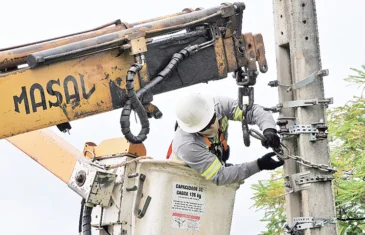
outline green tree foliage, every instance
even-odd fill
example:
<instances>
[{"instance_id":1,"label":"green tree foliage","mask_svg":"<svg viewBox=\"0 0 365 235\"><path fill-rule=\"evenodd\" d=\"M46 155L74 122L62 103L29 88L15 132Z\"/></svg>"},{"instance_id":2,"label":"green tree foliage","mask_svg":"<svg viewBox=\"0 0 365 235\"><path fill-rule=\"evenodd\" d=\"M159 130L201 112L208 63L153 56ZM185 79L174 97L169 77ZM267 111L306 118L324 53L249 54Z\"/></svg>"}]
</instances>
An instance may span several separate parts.
<instances>
[{"instance_id":1,"label":"green tree foliage","mask_svg":"<svg viewBox=\"0 0 365 235\"><path fill-rule=\"evenodd\" d=\"M365 233L365 99L362 94L365 88L365 65L360 69L350 69L356 74L344 79L351 84L358 85L361 91L359 96L355 96L343 106L331 109L327 113L327 121L329 128L329 137L331 153L331 164L339 170L335 174L334 188L339 231L341 235L356 235ZM283 227L286 222L285 209L283 172L284 171L280 170L273 173L270 180L262 181L252 186L255 192L253 198L255 202L254 207L265 212L263 221L267 222L267 231L260 233L264 235L274 235L285 234Z\"/></svg>"}]
</instances>

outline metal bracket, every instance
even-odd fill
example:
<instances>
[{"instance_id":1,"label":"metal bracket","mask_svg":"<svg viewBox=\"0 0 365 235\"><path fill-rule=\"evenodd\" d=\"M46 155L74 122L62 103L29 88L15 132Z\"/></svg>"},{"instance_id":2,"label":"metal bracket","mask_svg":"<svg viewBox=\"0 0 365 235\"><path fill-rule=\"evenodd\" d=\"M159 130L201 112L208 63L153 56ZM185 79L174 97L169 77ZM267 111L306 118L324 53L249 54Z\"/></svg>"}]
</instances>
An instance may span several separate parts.
<instances>
[{"instance_id":1,"label":"metal bracket","mask_svg":"<svg viewBox=\"0 0 365 235\"><path fill-rule=\"evenodd\" d=\"M134 55L142 53L147 51L146 40L144 37L140 37L142 38L134 39L133 39L130 41L131 47L130 55Z\"/></svg>"},{"instance_id":2,"label":"metal bracket","mask_svg":"<svg viewBox=\"0 0 365 235\"><path fill-rule=\"evenodd\" d=\"M236 79L237 85L242 86L251 86L256 84L256 79L259 74L258 69L256 63L257 62L259 66L258 66L261 73L265 73L268 71L268 67L266 58L265 53L265 49L262 35L258 34L252 35L252 33L245 33L242 38L243 42L243 45L239 46L240 50L244 55L245 60L244 69L240 68L233 74Z\"/></svg>"},{"instance_id":3,"label":"metal bracket","mask_svg":"<svg viewBox=\"0 0 365 235\"><path fill-rule=\"evenodd\" d=\"M134 55L142 53L147 51L147 47L145 35L144 33L135 33L127 36L127 41L128 39L131 46L130 51L130 55Z\"/></svg>"},{"instance_id":4,"label":"metal bracket","mask_svg":"<svg viewBox=\"0 0 365 235\"><path fill-rule=\"evenodd\" d=\"M310 141L314 141L326 139L328 134L327 127L321 118L320 122L311 124L311 125L296 124L295 122L290 126L288 127L289 131L289 135L307 134L311 134L310 137Z\"/></svg>"},{"instance_id":5,"label":"metal bracket","mask_svg":"<svg viewBox=\"0 0 365 235\"><path fill-rule=\"evenodd\" d=\"M330 219L311 217L294 217L293 220L294 224L296 224L296 228L298 231L307 229L316 228L322 227L329 223L336 223L336 219Z\"/></svg>"},{"instance_id":6,"label":"metal bracket","mask_svg":"<svg viewBox=\"0 0 365 235\"><path fill-rule=\"evenodd\" d=\"M221 10L222 18L226 18L231 16L235 14L235 11L234 6L230 5L228 6L222 7Z\"/></svg>"},{"instance_id":7,"label":"metal bracket","mask_svg":"<svg viewBox=\"0 0 365 235\"><path fill-rule=\"evenodd\" d=\"M275 105L277 106L271 107L270 108L264 107L265 112L266 111L270 111L274 113L279 112L280 112L282 108L293 108L310 106L320 104L324 104L326 108L327 108L329 104L333 104L333 98L331 97L323 100L315 99L302 100L298 100L288 101L281 104L282 103Z\"/></svg>"},{"instance_id":8,"label":"metal bracket","mask_svg":"<svg viewBox=\"0 0 365 235\"><path fill-rule=\"evenodd\" d=\"M305 176L305 175L299 178L300 179L295 180L296 184L301 185L302 185L310 183L323 182L330 181L335 179L333 175L323 175ZM308 173L309 175L309 172Z\"/></svg>"},{"instance_id":9,"label":"metal bracket","mask_svg":"<svg viewBox=\"0 0 365 235\"><path fill-rule=\"evenodd\" d=\"M85 198L86 202L95 205L100 205L105 207L109 206L109 202L115 185L116 175L106 172L98 170L94 168L83 162L78 161L76 164L69 182L68 186L77 193L84 198Z\"/></svg>"},{"instance_id":10,"label":"metal bracket","mask_svg":"<svg viewBox=\"0 0 365 235\"><path fill-rule=\"evenodd\" d=\"M310 172L304 172L306 173L302 173L294 174L289 176L285 176L284 179L285 183L284 183L288 193L293 193L308 189L312 185L308 184L303 184L299 185L295 182L298 180L302 177L304 177L310 174Z\"/></svg>"},{"instance_id":11,"label":"metal bracket","mask_svg":"<svg viewBox=\"0 0 365 235\"><path fill-rule=\"evenodd\" d=\"M284 102L283 104L280 104L276 107L281 108L293 108L302 107L311 106L319 104L326 104L324 105L328 106L328 104L333 104L333 97L322 100L317 99L301 100L296 100Z\"/></svg>"},{"instance_id":12,"label":"metal bracket","mask_svg":"<svg viewBox=\"0 0 365 235\"><path fill-rule=\"evenodd\" d=\"M320 78L324 76L328 76L329 75L329 71L328 69L324 69L324 70L317 71L313 73L306 78L298 82L291 85L288 85L280 83L278 80L271 81L267 84L271 87L276 87L280 86L286 88L286 91L289 92L293 90L294 89L298 89L302 87L306 86L313 82L316 78Z\"/></svg>"},{"instance_id":13,"label":"metal bracket","mask_svg":"<svg viewBox=\"0 0 365 235\"><path fill-rule=\"evenodd\" d=\"M317 71L313 73L306 78L305 79L293 84L291 87L293 89L298 89L302 87L306 86L313 82L315 79L320 77L327 76L329 75L329 71L328 69L324 69L324 70Z\"/></svg>"},{"instance_id":14,"label":"metal bracket","mask_svg":"<svg viewBox=\"0 0 365 235\"><path fill-rule=\"evenodd\" d=\"M293 223L295 224L291 227L287 224L285 224L284 229L285 227L285 232L292 235L300 235L300 232L297 230L296 225L297 227L297 223Z\"/></svg>"},{"instance_id":15,"label":"metal bracket","mask_svg":"<svg viewBox=\"0 0 365 235\"><path fill-rule=\"evenodd\" d=\"M310 172L305 172L296 174L284 177L285 181L285 187L289 189L289 193L292 193L301 191L310 188L312 182L313 183L320 182L324 182L334 180L334 176L332 175L310 175Z\"/></svg>"},{"instance_id":16,"label":"metal bracket","mask_svg":"<svg viewBox=\"0 0 365 235\"><path fill-rule=\"evenodd\" d=\"M312 217L294 217L293 220L293 225L291 228L287 223L285 226L286 232L293 235L298 235L302 234L299 231L307 229L319 228L324 226L327 224L336 224L336 219L334 218L329 219Z\"/></svg>"},{"instance_id":17,"label":"metal bracket","mask_svg":"<svg viewBox=\"0 0 365 235\"><path fill-rule=\"evenodd\" d=\"M297 119L294 117L279 117L276 124L280 127L280 130L277 132L281 135L284 134L284 135L289 133L289 130L287 126L289 122L287 121L292 120L293 120L293 121Z\"/></svg>"},{"instance_id":18,"label":"metal bracket","mask_svg":"<svg viewBox=\"0 0 365 235\"><path fill-rule=\"evenodd\" d=\"M311 125L299 125L294 123L292 126L289 126L289 133L292 134L310 134L315 133L318 131Z\"/></svg>"}]
</instances>

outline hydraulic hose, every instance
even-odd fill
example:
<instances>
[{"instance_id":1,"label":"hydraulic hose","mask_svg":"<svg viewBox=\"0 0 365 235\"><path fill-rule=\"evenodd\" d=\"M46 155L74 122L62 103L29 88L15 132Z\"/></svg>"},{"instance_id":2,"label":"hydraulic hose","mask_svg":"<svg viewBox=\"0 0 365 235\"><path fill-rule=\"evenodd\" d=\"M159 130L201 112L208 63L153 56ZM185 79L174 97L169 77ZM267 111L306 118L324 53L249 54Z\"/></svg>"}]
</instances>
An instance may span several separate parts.
<instances>
[{"instance_id":1,"label":"hydraulic hose","mask_svg":"<svg viewBox=\"0 0 365 235\"><path fill-rule=\"evenodd\" d=\"M163 79L168 77L172 72L175 67L182 61L195 53L198 47L198 45L193 45L195 46L190 46L183 49L178 53L175 53L169 63L154 79L136 93L138 98L142 96L145 92L153 87L162 81Z\"/></svg>"},{"instance_id":2,"label":"hydraulic hose","mask_svg":"<svg viewBox=\"0 0 365 235\"><path fill-rule=\"evenodd\" d=\"M152 80L148 84L142 88L136 93L134 89L134 77L141 69L143 65L135 63L128 71L126 79L126 85L128 101L126 103L122 111L120 121L122 132L128 141L134 144L142 143L146 139L149 132L149 122L146 110L144 108L139 99L144 93L155 86L171 74L174 68L183 60L196 53L196 52L200 47L200 45L193 45L195 46L190 46L183 49L178 53L175 53L167 66ZM130 127L130 116L132 109L136 112L140 120L142 128L138 136L134 136L131 132Z\"/></svg>"},{"instance_id":3,"label":"hydraulic hose","mask_svg":"<svg viewBox=\"0 0 365 235\"><path fill-rule=\"evenodd\" d=\"M80 211L79 222L78 231L80 235L81 235L82 231L82 223L83 219L81 218L83 218L83 214L84 210L85 199L83 198L81 202L81 207Z\"/></svg>"},{"instance_id":4,"label":"hydraulic hose","mask_svg":"<svg viewBox=\"0 0 365 235\"><path fill-rule=\"evenodd\" d=\"M128 70L126 78L126 85L127 95L128 99L122 111L120 121L122 132L128 141L134 144L142 143L146 139L149 132L149 122L147 114L143 106L138 98L134 89L134 78L138 71L140 71L143 65L135 63L132 67ZM130 121L129 121L132 110L136 112L140 120L142 128L137 137L133 135L130 129Z\"/></svg>"},{"instance_id":5,"label":"hydraulic hose","mask_svg":"<svg viewBox=\"0 0 365 235\"><path fill-rule=\"evenodd\" d=\"M92 235L91 226L91 215L93 208L94 207L90 207L86 205L84 207L82 222L82 234L85 235Z\"/></svg>"}]
</instances>

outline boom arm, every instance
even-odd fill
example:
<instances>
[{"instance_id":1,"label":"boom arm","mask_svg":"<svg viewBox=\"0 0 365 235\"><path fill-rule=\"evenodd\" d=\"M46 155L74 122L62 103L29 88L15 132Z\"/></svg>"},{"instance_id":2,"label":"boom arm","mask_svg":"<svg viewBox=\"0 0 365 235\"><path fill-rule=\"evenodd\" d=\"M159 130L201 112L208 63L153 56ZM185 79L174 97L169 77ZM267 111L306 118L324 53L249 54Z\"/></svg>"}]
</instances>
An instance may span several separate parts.
<instances>
[{"instance_id":1,"label":"boom arm","mask_svg":"<svg viewBox=\"0 0 365 235\"><path fill-rule=\"evenodd\" d=\"M263 40L260 34L242 33L242 15L245 7L243 3L234 3L207 9L186 9L180 13L130 24L119 21L91 30L75 34L11 48L0 50L0 92L1 96L0 115L0 139L5 138L64 182L74 191L86 200L82 226L85 234L90 234L90 226L91 206L101 206L98 228L111 231L127 231L136 222L135 218L143 218L152 198L147 194L143 208L139 209L145 175L140 174L138 186L131 187L138 175L136 166L127 168L126 165L146 158L146 149L142 143L149 131L148 117L160 118L161 114L156 106L151 104L154 95L196 84L225 78L229 72L234 72L238 88L239 106L244 110L249 110L253 103L253 90L259 70L265 73L267 69ZM98 145L90 142L85 144L83 155L69 144L49 130L38 130L55 125L68 128L66 124L70 121L119 108L123 108L121 119L122 131L126 138L120 138L104 141ZM129 128L129 117L131 109L135 110L141 119L142 127L140 134L136 137L131 134ZM241 96L248 96L250 101L248 105L243 105ZM107 217L111 221L102 221ZM137 190L135 194L127 193ZM136 204L131 207L133 200Z\"/></svg>"},{"instance_id":2,"label":"boom arm","mask_svg":"<svg viewBox=\"0 0 365 235\"><path fill-rule=\"evenodd\" d=\"M0 117L1 122L0 139L22 133L64 123L96 114L124 107L128 99L126 89L126 74L133 63L144 64L133 84L136 91L149 86L153 80L170 61L174 54L189 46L205 44L192 56L186 59L141 97L142 104L150 116L158 117L158 109L150 103L154 95L199 83L225 78L229 72L239 71L243 67L245 73L257 77L256 61L258 61L261 72L266 72L267 68L261 35L241 34L242 15L244 8L244 3L236 3L207 9L187 10L181 13L132 24L119 22L115 28L102 28L93 31L14 48L0 50L0 92L1 96ZM28 67L21 66L27 57Z\"/></svg>"}]
</instances>

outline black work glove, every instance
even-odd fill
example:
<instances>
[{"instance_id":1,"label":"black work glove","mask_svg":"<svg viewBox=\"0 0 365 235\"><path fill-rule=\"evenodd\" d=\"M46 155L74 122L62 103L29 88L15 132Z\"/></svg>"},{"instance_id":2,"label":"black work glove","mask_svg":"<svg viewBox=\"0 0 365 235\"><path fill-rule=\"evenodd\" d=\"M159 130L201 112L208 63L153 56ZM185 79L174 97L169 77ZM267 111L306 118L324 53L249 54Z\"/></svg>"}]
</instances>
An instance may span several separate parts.
<instances>
[{"instance_id":1,"label":"black work glove","mask_svg":"<svg viewBox=\"0 0 365 235\"><path fill-rule=\"evenodd\" d=\"M223 149L222 159L225 164L229 158L230 154L230 149L229 144L228 146L227 144L228 148L225 152Z\"/></svg>"},{"instance_id":2,"label":"black work glove","mask_svg":"<svg viewBox=\"0 0 365 235\"><path fill-rule=\"evenodd\" d=\"M262 140L261 142L263 147L264 146L266 148L270 147L275 148L279 148L280 146L280 139L278 135L277 134L277 130L275 129L270 128L265 130L264 129L263 135L265 136L266 140Z\"/></svg>"},{"instance_id":3,"label":"black work glove","mask_svg":"<svg viewBox=\"0 0 365 235\"><path fill-rule=\"evenodd\" d=\"M273 152L271 152L266 154L265 155L257 160L258 166L260 170L273 170L283 165L284 163L285 162L281 160L277 161L271 158L277 154Z\"/></svg>"}]
</instances>

